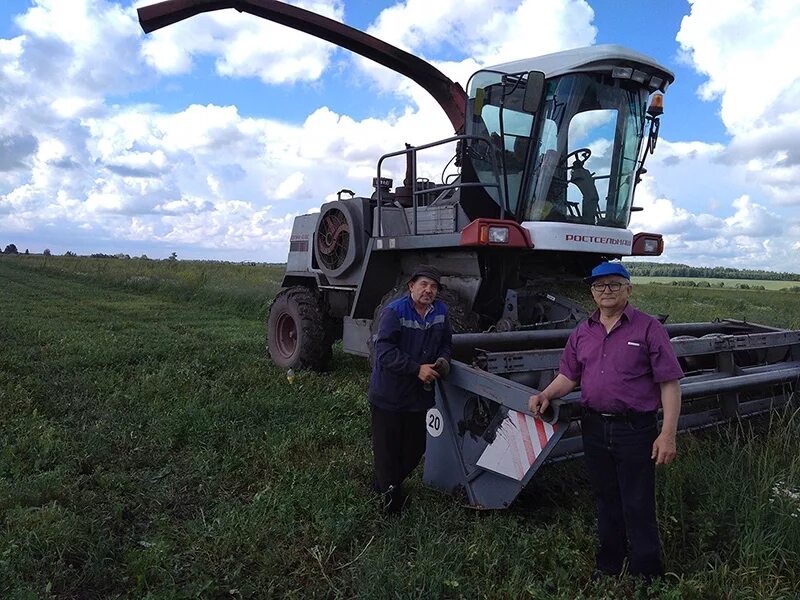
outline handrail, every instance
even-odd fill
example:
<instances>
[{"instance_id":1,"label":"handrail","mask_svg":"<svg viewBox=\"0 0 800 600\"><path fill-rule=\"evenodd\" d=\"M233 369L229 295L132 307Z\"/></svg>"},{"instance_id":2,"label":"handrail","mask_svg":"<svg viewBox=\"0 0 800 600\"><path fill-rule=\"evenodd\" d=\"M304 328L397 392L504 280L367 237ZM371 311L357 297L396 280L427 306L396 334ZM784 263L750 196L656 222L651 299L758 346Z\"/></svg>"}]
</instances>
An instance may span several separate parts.
<instances>
[{"instance_id":1,"label":"handrail","mask_svg":"<svg viewBox=\"0 0 800 600\"><path fill-rule=\"evenodd\" d=\"M376 181L381 182L381 171L383 162L387 159L410 154L412 158L410 175L412 191L414 228L413 234L417 235L418 231L417 214L418 204L417 197L422 194L437 191L444 191L475 187L492 188L497 188L500 199L504 199L502 187L499 183L461 182L446 184L422 190L417 190L416 166L417 162L416 158L418 151L454 142L470 140L479 140L484 141L491 146L491 141L485 136L462 134L418 146L413 146L400 150L382 155L377 162L377 177ZM377 237L383 237L382 224L383 186L377 185ZM497 172L497 166L494 155L490 151L489 156L495 172Z\"/></svg>"}]
</instances>

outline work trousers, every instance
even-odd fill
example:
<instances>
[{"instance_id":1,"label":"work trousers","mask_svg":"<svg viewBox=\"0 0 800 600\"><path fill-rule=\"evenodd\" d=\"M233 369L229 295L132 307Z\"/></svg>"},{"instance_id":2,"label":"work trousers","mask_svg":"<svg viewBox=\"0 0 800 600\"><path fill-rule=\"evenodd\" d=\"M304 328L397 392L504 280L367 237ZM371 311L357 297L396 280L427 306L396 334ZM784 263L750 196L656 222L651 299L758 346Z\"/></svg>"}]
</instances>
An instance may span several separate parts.
<instances>
[{"instance_id":1,"label":"work trousers","mask_svg":"<svg viewBox=\"0 0 800 600\"><path fill-rule=\"evenodd\" d=\"M606 417L587 411L582 418L582 430L585 459L593 489L598 515L597 527L599 543L596 559L597 571L609 574L618 574L622 571L627 545L630 545L629 566L631 574L649 577L662 574L661 550L656 518L655 495L655 463L651 456L653 442L657 436L657 421L655 413L634 413L623 416Z\"/></svg>"},{"instance_id":2,"label":"work trousers","mask_svg":"<svg viewBox=\"0 0 800 600\"><path fill-rule=\"evenodd\" d=\"M402 483L418 465L424 453L426 440L425 415L427 411L400 412L388 411L370 404L373 453L374 457L375 481L379 492L384 495L386 511L390 513L399 513L402 509L405 499L402 488Z\"/></svg>"}]
</instances>

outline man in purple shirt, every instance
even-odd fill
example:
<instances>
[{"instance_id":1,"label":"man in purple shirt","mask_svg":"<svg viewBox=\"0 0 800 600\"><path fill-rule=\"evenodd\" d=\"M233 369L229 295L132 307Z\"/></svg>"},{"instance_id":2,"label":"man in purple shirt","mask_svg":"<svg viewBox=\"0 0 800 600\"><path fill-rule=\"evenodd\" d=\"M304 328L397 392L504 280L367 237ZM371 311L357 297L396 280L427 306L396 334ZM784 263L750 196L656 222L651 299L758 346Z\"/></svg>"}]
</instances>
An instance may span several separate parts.
<instances>
[{"instance_id":1,"label":"man in purple shirt","mask_svg":"<svg viewBox=\"0 0 800 600\"><path fill-rule=\"evenodd\" d=\"M558 375L544 391L531 397L528 407L535 416L546 410L552 400L570 392L580 385L583 410L582 427L584 453L597 506L599 546L596 557L597 574L618 575L622 572L626 546L630 545L629 568L631 573L649 580L663 572L655 508L655 465L668 464L676 456L676 433L681 401L679 381L683 374L665 329L656 319L633 308L627 301L631 292L630 275L621 263L604 262L595 267L588 279L597 310L572 332L562 355ZM657 432L657 414L659 407L664 410L661 431Z\"/></svg>"}]
</instances>

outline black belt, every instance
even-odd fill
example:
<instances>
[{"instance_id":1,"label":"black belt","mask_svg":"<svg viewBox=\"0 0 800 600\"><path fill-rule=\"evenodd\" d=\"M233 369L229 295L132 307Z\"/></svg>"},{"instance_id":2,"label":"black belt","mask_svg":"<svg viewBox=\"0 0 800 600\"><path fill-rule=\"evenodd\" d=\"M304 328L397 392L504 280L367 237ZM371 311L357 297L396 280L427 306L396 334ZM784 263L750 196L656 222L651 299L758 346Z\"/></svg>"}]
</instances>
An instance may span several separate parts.
<instances>
[{"instance_id":1,"label":"black belt","mask_svg":"<svg viewBox=\"0 0 800 600\"><path fill-rule=\"evenodd\" d=\"M615 413L598 411L585 406L583 408L583 412L609 420L627 420L657 415L655 411L642 412L636 411L628 411Z\"/></svg>"}]
</instances>

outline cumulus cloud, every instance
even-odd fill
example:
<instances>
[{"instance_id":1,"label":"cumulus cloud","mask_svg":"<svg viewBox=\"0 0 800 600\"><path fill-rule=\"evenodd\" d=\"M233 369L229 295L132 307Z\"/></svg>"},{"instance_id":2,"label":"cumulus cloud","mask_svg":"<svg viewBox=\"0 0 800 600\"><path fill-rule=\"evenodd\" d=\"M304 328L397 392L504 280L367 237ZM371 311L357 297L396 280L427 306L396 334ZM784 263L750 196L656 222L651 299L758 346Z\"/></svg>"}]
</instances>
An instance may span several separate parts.
<instances>
[{"instance_id":1,"label":"cumulus cloud","mask_svg":"<svg viewBox=\"0 0 800 600\"><path fill-rule=\"evenodd\" d=\"M335 47L331 44L295 30L233 10L223 10L199 15L150 34L143 44L141 52L148 64L163 74L172 75L190 72L196 57L206 55L214 57L217 72L222 76L235 77L257 77L266 83L277 84L299 81L313 81L319 78L328 64ZM334 20L342 21L344 6L339 2L290 2Z\"/></svg>"},{"instance_id":2,"label":"cumulus cloud","mask_svg":"<svg viewBox=\"0 0 800 600\"><path fill-rule=\"evenodd\" d=\"M796 54L797 33L800 29L800 3L789 0L740 0L726 3L723 11L718 3L707 0L691 0L691 13L684 18L677 38L690 65L708 78L698 90L701 99L719 101L721 119L733 139L724 157L729 165L746 168L751 181L757 184L776 201L786 204L800 205L800 79L800 62L786 58Z\"/></svg>"},{"instance_id":3,"label":"cumulus cloud","mask_svg":"<svg viewBox=\"0 0 800 600\"><path fill-rule=\"evenodd\" d=\"M548 4L547 10L542 10L540 3L533 0L516 1L512 0L440 0L434 3L423 0L406 0L383 10L367 32L414 54L434 53L456 48L470 66L476 63L485 66L591 44L596 36L596 29L592 24L594 12L585 0L557 0ZM452 63L449 69L460 63Z\"/></svg>"},{"instance_id":4,"label":"cumulus cloud","mask_svg":"<svg viewBox=\"0 0 800 600\"><path fill-rule=\"evenodd\" d=\"M728 216L722 217L705 212L696 213L681 207L672 199L661 196L654 192L656 186L650 180L637 187L637 203L645 210L634 214L630 227L633 231L646 231L663 233L665 241L665 252L661 260L697 265L743 267L796 272L797 268L793 250L798 232L797 224L744 195L727 202L719 209Z\"/></svg>"},{"instance_id":5,"label":"cumulus cloud","mask_svg":"<svg viewBox=\"0 0 800 600\"><path fill-rule=\"evenodd\" d=\"M25 167L27 159L36 152L38 145L38 141L36 137L29 133L19 133L17 134L8 134L4 135L0 134L0 171L8 171Z\"/></svg>"},{"instance_id":6,"label":"cumulus cloud","mask_svg":"<svg viewBox=\"0 0 800 600\"><path fill-rule=\"evenodd\" d=\"M367 30L371 35L427 60L450 78L465 87L471 74L480 68L593 43L597 32L592 23L594 12L585 0L557 0L548 4L547 10L543 11L538 0L438 0L434 2L423 0L406 0L383 10ZM366 59L357 58L356 63L382 91L411 99L423 111L436 106L430 97L411 81ZM432 56L454 54L461 58L451 60L438 60Z\"/></svg>"},{"instance_id":7,"label":"cumulus cloud","mask_svg":"<svg viewBox=\"0 0 800 600\"><path fill-rule=\"evenodd\" d=\"M36 0L15 20L20 35L0 41L0 232L37 235L51 248L81 240L101 245L88 250L103 251L129 240L131 250L142 243L187 255L284 260L294 215L313 211L344 188L369 196L377 158L386 152L448 136L453 131L435 101L413 83L307 35L231 10L205 14L147 36L140 32L134 6L109 0ZM678 37L689 63L709 79L698 93L721 106L721 116L732 137L730 144L661 139L636 200L646 211L635 214L633 229L665 232L668 258L683 262L795 269L788 257L800 247L800 222L776 205L798 203L800 174L798 67L790 61L779 62L798 13L795 5L741 0L727 5L723 15L704 0L695 0ZM587 0L554 0L544 12L536 0L404 0L382 10L368 30L375 36L426 58L462 86L477 68L595 42L594 12ZM171 82L176 74L198 76L211 63L221 85L234 78L249 78L290 91L298 81L323 88L332 71L360 80L366 72L369 81L353 93L391 96L394 107L383 114L357 118L327 102L324 94L304 115L289 123L278 113L247 113L234 105L219 106L198 95L184 105L164 107L146 93ZM437 181L455 149L451 146L426 151L419 156L418 175ZM343 0L318 0L298 4L341 22L348 8ZM403 159L387 161L381 174L401 181L405 165ZM593 156L599 161L604 149L597 143Z\"/></svg>"},{"instance_id":8,"label":"cumulus cloud","mask_svg":"<svg viewBox=\"0 0 800 600\"><path fill-rule=\"evenodd\" d=\"M58 0L37 0L34 5L15 20L24 33L17 49L18 68L9 73L14 83L32 86L37 81L36 89L65 116L73 115L108 92L121 93L136 88L140 65L138 58L140 36L133 11L108 0L73 0L69 2Z\"/></svg>"},{"instance_id":9,"label":"cumulus cloud","mask_svg":"<svg viewBox=\"0 0 800 600\"><path fill-rule=\"evenodd\" d=\"M124 94L154 82L156 73L146 62L134 9L102 0L76 0L69 3L39 0L15 20L22 34L0 44L0 230L19 233L40 231L48 246L57 247L50 236L74 240L85 236L101 244L103 240L198 244L204 248L241 247L263 250L264 246L287 240L291 215L303 211L303 205L274 217L265 203L263 185L280 177L283 165L257 165L268 154L263 122L242 118L235 107L193 105L171 114L151 105L115 105L108 102L109 95ZM235 61L246 55L233 51L227 55L230 74L236 69Z\"/></svg>"}]
</instances>

